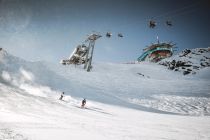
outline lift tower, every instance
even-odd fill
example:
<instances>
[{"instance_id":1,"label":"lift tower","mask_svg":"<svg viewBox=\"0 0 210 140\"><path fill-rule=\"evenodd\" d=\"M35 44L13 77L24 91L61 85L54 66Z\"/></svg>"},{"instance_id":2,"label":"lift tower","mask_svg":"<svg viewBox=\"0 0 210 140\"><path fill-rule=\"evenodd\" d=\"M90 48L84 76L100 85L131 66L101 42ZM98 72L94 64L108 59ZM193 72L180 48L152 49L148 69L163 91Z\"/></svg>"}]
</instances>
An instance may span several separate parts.
<instances>
[{"instance_id":1,"label":"lift tower","mask_svg":"<svg viewBox=\"0 0 210 140\"><path fill-rule=\"evenodd\" d=\"M89 42L88 50L87 51L85 62L84 69L87 69L88 72L91 70L92 66L93 50L94 51L95 42L98 38L103 37L101 35L97 34L92 34L90 35L89 35L85 42Z\"/></svg>"},{"instance_id":2,"label":"lift tower","mask_svg":"<svg viewBox=\"0 0 210 140\"><path fill-rule=\"evenodd\" d=\"M95 34L96 33L89 35L88 34L88 38L85 41L85 43L88 43L88 46L84 45L86 44L78 45L71 54L69 58L67 59L62 59L60 63L64 65L69 65L74 64L76 67L76 65L80 65L84 64L84 69L85 69L89 72L91 70L92 66L91 64L92 64L93 53L95 44L95 42L98 38L103 37L99 34Z\"/></svg>"}]
</instances>

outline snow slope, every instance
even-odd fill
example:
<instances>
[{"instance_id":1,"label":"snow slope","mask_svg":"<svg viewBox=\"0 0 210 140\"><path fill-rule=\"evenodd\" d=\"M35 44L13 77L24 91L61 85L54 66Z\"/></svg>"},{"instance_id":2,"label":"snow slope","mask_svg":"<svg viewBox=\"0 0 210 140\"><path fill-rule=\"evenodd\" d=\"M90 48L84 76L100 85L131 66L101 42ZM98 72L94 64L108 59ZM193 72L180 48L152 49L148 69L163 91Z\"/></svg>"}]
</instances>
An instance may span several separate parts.
<instances>
[{"instance_id":1,"label":"snow slope","mask_svg":"<svg viewBox=\"0 0 210 140\"><path fill-rule=\"evenodd\" d=\"M99 63L94 64L94 68L92 72L88 73L80 67L69 66L65 67L45 62L29 62L13 56L2 50L0 53L0 70L1 74L0 79L0 139L7 139L24 140L22 139L43 140L50 139L55 140L59 139L63 140L68 139L111 139L115 140L138 139L196 139L210 139L210 123L206 123L210 121L210 78L202 78L207 76L210 70L200 71L201 76L193 75L184 76L179 73L175 73L159 65L148 63L143 63L135 65L127 64ZM87 109L80 109L80 102L83 97L87 98ZM66 95L63 101L56 100L59 98L61 91L65 91Z\"/></svg>"}]
</instances>

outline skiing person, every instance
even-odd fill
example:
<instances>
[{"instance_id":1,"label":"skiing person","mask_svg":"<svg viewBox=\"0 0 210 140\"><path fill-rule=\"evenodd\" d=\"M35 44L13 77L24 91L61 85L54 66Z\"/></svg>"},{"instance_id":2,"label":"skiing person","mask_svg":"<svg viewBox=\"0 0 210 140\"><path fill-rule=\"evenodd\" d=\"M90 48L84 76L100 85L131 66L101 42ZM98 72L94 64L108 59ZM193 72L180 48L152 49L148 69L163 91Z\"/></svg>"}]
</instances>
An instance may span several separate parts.
<instances>
[{"instance_id":1,"label":"skiing person","mask_svg":"<svg viewBox=\"0 0 210 140\"><path fill-rule=\"evenodd\" d=\"M60 100L62 100L64 96L64 92L63 91L59 99Z\"/></svg>"},{"instance_id":2,"label":"skiing person","mask_svg":"<svg viewBox=\"0 0 210 140\"><path fill-rule=\"evenodd\" d=\"M86 99L83 99L82 102L81 108L85 108L84 107L86 103Z\"/></svg>"}]
</instances>

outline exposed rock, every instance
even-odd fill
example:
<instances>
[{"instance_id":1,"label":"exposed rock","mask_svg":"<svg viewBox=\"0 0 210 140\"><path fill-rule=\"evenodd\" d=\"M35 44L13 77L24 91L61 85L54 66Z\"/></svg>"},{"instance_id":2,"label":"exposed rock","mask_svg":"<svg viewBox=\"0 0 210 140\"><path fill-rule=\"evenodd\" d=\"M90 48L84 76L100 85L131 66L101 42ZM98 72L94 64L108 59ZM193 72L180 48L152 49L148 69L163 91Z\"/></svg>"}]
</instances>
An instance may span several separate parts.
<instances>
[{"instance_id":1,"label":"exposed rock","mask_svg":"<svg viewBox=\"0 0 210 140\"><path fill-rule=\"evenodd\" d=\"M195 69L199 70L199 67L197 66L193 66L193 69Z\"/></svg>"},{"instance_id":2,"label":"exposed rock","mask_svg":"<svg viewBox=\"0 0 210 140\"><path fill-rule=\"evenodd\" d=\"M192 70L191 69L187 69L187 71L191 72Z\"/></svg>"},{"instance_id":3,"label":"exposed rock","mask_svg":"<svg viewBox=\"0 0 210 140\"><path fill-rule=\"evenodd\" d=\"M186 75L191 73L188 71L184 71L183 74Z\"/></svg>"},{"instance_id":4,"label":"exposed rock","mask_svg":"<svg viewBox=\"0 0 210 140\"><path fill-rule=\"evenodd\" d=\"M192 51L188 49L186 49L184 50L182 55L179 56L182 57L184 56L184 57L190 53Z\"/></svg>"},{"instance_id":5,"label":"exposed rock","mask_svg":"<svg viewBox=\"0 0 210 140\"><path fill-rule=\"evenodd\" d=\"M199 64L203 67L207 66L203 63L203 62Z\"/></svg>"},{"instance_id":6,"label":"exposed rock","mask_svg":"<svg viewBox=\"0 0 210 140\"><path fill-rule=\"evenodd\" d=\"M193 71L192 73L193 75L197 73Z\"/></svg>"},{"instance_id":7,"label":"exposed rock","mask_svg":"<svg viewBox=\"0 0 210 140\"><path fill-rule=\"evenodd\" d=\"M150 76L145 76L145 75L141 73L137 73L137 74L142 76L145 77L150 78Z\"/></svg>"},{"instance_id":8,"label":"exposed rock","mask_svg":"<svg viewBox=\"0 0 210 140\"><path fill-rule=\"evenodd\" d=\"M192 53L192 54L197 55L201 55L201 54L193 52Z\"/></svg>"},{"instance_id":9,"label":"exposed rock","mask_svg":"<svg viewBox=\"0 0 210 140\"><path fill-rule=\"evenodd\" d=\"M202 48L197 51L201 53L208 52L208 50L204 49L203 49Z\"/></svg>"},{"instance_id":10,"label":"exposed rock","mask_svg":"<svg viewBox=\"0 0 210 140\"><path fill-rule=\"evenodd\" d=\"M183 72L184 75L192 74L196 74L196 70L197 71L201 69L206 67L210 67L210 48L198 48L194 49L186 49L179 54L163 60L158 64L168 67L168 69L176 71Z\"/></svg>"},{"instance_id":11,"label":"exposed rock","mask_svg":"<svg viewBox=\"0 0 210 140\"><path fill-rule=\"evenodd\" d=\"M210 59L210 58L209 58L205 56L202 56L206 59Z\"/></svg>"},{"instance_id":12,"label":"exposed rock","mask_svg":"<svg viewBox=\"0 0 210 140\"><path fill-rule=\"evenodd\" d=\"M140 73L136 73L138 74L144 77L144 74Z\"/></svg>"}]
</instances>

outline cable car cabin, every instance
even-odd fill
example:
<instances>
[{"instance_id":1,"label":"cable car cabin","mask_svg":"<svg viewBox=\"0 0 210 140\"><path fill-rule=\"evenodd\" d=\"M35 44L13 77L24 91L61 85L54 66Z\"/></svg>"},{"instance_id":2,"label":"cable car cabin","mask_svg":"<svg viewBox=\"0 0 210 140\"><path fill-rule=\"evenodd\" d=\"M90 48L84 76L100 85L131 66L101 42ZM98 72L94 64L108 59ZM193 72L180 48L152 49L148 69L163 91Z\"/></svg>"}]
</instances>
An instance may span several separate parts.
<instances>
[{"instance_id":1,"label":"cable car cabin","mask_svg":"<svg viewBox=\"0 0 210 140\"><path fill-rule=\"evenodd\" d=\"M106 35L107 38L110 38L112 36L111 32L107 32Z\"/></svg>"},{"instance_id":2,"label":"cable car cabin","mask_svg":"<svg viewBox=\"0 0 210 140\"><path fill-rule=\"evenodd\" d=\"M156 43L158 44L154 44L142 50L144 51L140 57L138 59L139 62L144 61L157 62L165 58L171 57L173 54L173 45L172 45L169 43Z\"/></svg>"},{"instance_id":3,"label":"cable car cabin","mask_svg":"<svg viewBox=\"0 0 210 140\"><path fill-rule=\"evenodd\" d=\"M166 25L168 26L172 26L172 22L170 21L166 21Z\"/></svg>"},{"instance_id":4,"label":"cable car cabin","mask_svg":"<svg viewBox=\"0 0 210 140\"><path fill-rule=\"evenodd\" d=\"M156 26L156 22L152 20L150 20L149 23L149 27L151 28L155 28Z\"/></svg>"},{"instance_id":5,"label":"cable car cabin","mask_svg":"<svg viewBox=\"0 0 210 140\"><path fill-rule=\"evenodd\" d=\"M122 33L118 33L118 37L122 37L121 38L123 37Z\"/></svg>"}]
</instances>

